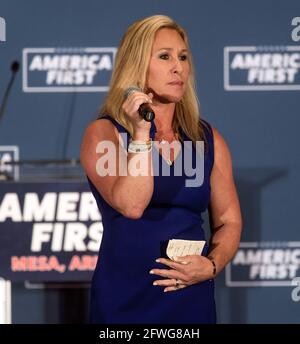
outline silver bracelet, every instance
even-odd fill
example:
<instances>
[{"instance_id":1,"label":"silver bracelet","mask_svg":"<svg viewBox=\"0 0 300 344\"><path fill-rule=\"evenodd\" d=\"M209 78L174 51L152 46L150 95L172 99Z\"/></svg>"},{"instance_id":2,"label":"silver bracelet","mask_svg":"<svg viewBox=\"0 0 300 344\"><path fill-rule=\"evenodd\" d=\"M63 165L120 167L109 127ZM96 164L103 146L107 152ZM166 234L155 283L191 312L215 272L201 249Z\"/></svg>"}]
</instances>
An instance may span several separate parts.
<instances>
[{"instance_id":1,"label":"silver bracelet","mask_svg":"<svg viewBox=\"0 0 300 344\"><path fill-rule=\"evenodd\" d=\"M152 142L151 140L146 142L139 141L135 142L136 141L131 141L129 144L128 148L128 152L133 153L146 152L150 152L152 149Z\"/></svg>"}]
</instances>

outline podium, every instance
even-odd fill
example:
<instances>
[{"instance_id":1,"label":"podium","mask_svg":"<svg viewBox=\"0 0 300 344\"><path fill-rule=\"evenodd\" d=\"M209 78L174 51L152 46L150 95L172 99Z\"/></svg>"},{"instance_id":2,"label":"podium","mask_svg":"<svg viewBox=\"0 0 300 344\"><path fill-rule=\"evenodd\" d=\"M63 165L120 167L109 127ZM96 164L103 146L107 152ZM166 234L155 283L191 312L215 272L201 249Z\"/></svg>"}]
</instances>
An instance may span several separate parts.
<instances>
[{"instance_id":1,"label":"podium","mask_svg":"<svg viewBox=\"0 0 300 344\"><path fill-rule=\"evenodd\" d=\"M97 206L92 203L92 198L84 173L77 159L61 160L18 161L12 162L12 166L17 166L20 170L20 177L19 181L13 180L7 173L2 173L0 193L0 206L2 210L0 241L0 259L2 263L0 271L0 324L12 324L12 311L17 299L12 302L13 293L16 292L16 298L27 290L31 291L26 302L34 295L31 289L40 289L39 294L46 298L49 293L56 296L60 304L64 304L63 311L50 306L50 317L59 312L57 316L63 322L74 318L73 323L78 321L71 312L72 304L79 303L78 308L85 311L87 295L90 281L95 265L98 249L95 244L95 233L98 233L98 244L102 237L101 229L95 231L97 225L102 226L101 218ZM49 219L46 214L54 197L46 197L51 193L56 195L55 210L61 204L75 204L77 197L78 202L72 211L76 214L76 220L62 218L63 211L56 219L56 212L53 219ZM72 243L72 233L76 236L77 227L81 232L86 230L86 251L78 251L75 244L71 252L64 251L64 246L67 239ZM48 226L53 225L53 232L41 234L41 238L49 234L49 242L41 240L41 247L40 251L35 251L32 243L36 241L39 226ZM56 257L61 266L66 265L64 273L58 269L42 271L40 263L43 257L48 257L52 263ZM51 245L55 230L57 235L63 233L60 251ZM38 312L46 315L49 305L42 304L32 311L33 317ZM13 195L16 201L16 207L10 202L5 202L5 195ZM15 219L13 214L8 209L18 209L22 219ZM93 237L89 237L90 228L94 232ZM27 208L27 219L23 210ZM33 219L28 219L28 213ZM23 205L27 198L26 206ZM72 195L77 196L71 199ZM48 262L48 267L52 265ZM65 198L61 199L62 194Z\"/></svg>"}]
</instances>

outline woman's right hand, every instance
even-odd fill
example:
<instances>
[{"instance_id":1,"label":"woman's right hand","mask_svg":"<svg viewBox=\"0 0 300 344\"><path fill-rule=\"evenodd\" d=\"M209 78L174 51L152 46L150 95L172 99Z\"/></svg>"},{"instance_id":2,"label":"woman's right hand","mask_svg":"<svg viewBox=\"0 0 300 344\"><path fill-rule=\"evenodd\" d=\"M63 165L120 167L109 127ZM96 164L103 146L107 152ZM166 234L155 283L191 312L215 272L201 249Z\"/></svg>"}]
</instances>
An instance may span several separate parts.
<instances>
[{"instance_id":1,"label":"woman's right hand","mask_svg":"<svg viewBox=\"0 0 300 344\"><path fill-rule=\"evenodd\" d=\"M132 123L133 127L134 136L142 134L149 134L151 126L151 122L146 121L139 115L138 110L141 104L146 103L152 103L153 93L146 94L142 92L136 91L128 95L122 106L123 111L127 114L129 121Z\"/></svg>"}]
</instances>

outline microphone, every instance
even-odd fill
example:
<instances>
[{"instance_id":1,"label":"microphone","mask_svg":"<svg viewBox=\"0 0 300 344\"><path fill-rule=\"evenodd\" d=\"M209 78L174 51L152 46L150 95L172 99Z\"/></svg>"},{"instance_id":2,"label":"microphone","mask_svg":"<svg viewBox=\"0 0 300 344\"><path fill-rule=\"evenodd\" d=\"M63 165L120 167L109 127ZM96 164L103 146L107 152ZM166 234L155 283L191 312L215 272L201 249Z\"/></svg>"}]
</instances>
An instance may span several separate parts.
<instances>
[{"instance_id":1,"label":"microphone","mask_svg":"<svg viewBox=\"0 0 300 344\"><path fill-rule=\"evenodd\" d=\"M0 122L4 114L6 105L12 85L13 85L16 74L18 72L20 65L18 61L13 61L10 68L12 73L11 78L6 88L2 101L0 108Z\"/></svg>"},{"instance_id":2,"label":"microphone","mask_svg":"<svg viewBox=\"0 0 300 344\"><path fill-rule=\"evenodd\" d=\"M145 103L141 104L138 110L139 115L146 121L148 122L152 122L153 121L155 117L155 113L154 112L148 103ZM139 87L135 86L131 86L125 90L124 94L124 98L127 99L127 98L131 93L138 92L143 92Z\"/></svg>"}]
</instances>

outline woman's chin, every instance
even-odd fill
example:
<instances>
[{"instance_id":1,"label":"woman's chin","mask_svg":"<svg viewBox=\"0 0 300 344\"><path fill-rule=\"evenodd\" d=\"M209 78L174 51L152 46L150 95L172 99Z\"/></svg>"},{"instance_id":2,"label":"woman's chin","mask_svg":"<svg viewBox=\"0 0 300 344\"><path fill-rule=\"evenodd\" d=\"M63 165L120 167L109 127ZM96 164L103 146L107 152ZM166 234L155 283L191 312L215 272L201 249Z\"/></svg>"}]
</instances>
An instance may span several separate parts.
<instances>
[{"instance_id":1,"label":"woman's chin","mask_svg":"<svg viewBox=\"0 0 300 344\"><path fill-rule=\"evenodd\" d=\"M157 98L157 100L161 103L167 104L168 103L176 103L180 102L183 96L182 94L165 94L163 95L159 95Z\"/></svg>"},{"instance_id":2,"label":"woman's chin","mask_svg":"<svg viewBox=\"0 0 300 344\"><path fill-rule=\"evenodd\" d=\"M169 97L170 102L173 103L177 103L181 101L183 96L183 95L178 96L180 95L176 96L173 96Z\"/></svg>"}]
</instances>

